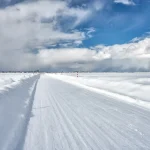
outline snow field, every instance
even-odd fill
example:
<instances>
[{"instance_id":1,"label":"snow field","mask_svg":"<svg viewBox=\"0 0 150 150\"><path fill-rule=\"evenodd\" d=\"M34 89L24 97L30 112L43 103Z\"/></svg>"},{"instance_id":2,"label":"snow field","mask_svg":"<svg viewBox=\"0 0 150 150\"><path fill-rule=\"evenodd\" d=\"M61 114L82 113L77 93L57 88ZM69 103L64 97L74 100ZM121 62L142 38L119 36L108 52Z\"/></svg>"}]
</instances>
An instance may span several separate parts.
<instances>
[{"instance_id":1,"label":"snow field","mask_svg":"<svg viewBox=\"0 0 150 150\"><path fill-rule=\"evenodd\" d=\"M67 74L51 74L51 76L60 80L79 86L81 86L87 89L97 92L99 92L108 96L110 96L118 99L123 100L126 102L131 103L150 109L150 73L79 73L78 76L79 76L77 79L76 73L71 73Z\"/></svg>"},{"instance_id":2,"label":"snow field","mask_svg":"<svg viewBox=\"0 0 150 150\"><path fill-rule=\"evenodd\" d=\"M32 116L30 119L25 140L24 148L23 150L67 150L101 150L99 149L108 150L136 150L149 150L150 146L150 132L148 132L150 129L150 111L116 100L114 98L103 95L86 89L86 88L77 86L67 83L61 81L53 78L49 75L42 75L37 85L33 107L32 112Z\"/></svg>"},{"instance_id":3,"label":"snow field","mask_svg":"<svg viewBox=\"0 0 150 150\"><path fill-rule=\"evenodd\" d=\"M3 77L2 81L11 79L15 82L8 82L2 85L2 89L0 93L0 150L101 150L99 149L108 150L149 150L150 148L150 124L150 110L148 106L149 102L144 99L150 96L145 91L145 87L149 87L149 74L140 74L135 77L135 74L96 74L98 73L88 74L83 74L79 74L78 78L73 74L62 75L58 74L35 74L31 75L25 74L20 74L16 75L8 74ZM138 98L140 90L142 94L141 97L142 99L138 101L127 92L134 90Z\"/></svg>"}]
</instances>

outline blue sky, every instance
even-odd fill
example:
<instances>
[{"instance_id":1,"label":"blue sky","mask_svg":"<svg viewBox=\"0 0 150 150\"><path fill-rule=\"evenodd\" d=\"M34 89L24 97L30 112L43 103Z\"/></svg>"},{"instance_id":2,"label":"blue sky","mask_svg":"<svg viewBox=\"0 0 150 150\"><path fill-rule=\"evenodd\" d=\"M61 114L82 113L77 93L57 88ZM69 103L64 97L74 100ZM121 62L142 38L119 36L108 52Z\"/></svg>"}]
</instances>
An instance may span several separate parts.
<instances>
[{"instance_id":1,"label":"blue sky","mask_svg":"<svg viewBox=\"0 0 150 150\"><path fill-rule=\"evenodd\" d=\"M77 70L86 71L148 71L150 70L150 0L0 0L0 58L0 70L37 70L37 69L49 71L58 71L62 70L71 71Z\"/></svg>"},{"instance_id":2,"label":"blue sky","mask_svg":"<svg viewBox=\"0 0 150 150\"><path fill-rule=\"evenodd\" d=\"M96 31L97 32L93 33L93 37L90 39L84 41L84 46L88 46L88 47L96 45L101 43L102 44L110 45L117 44L122 44L128 42L134 38L143 36L148 32L150 31L150 1L148 0L135 0L131 1L135 4L130 4L126 5L123 3L115 3L110 0L106 1L108 2L105 1L105 5L103 9L95 12L94 13L91 19L84 23L78 26L78 28L82 30L82 28L94 27ZM83 1L83 3L81 3L77 6L78 5L74 5L77 7L85 4L89 5L93 2Z\"/></svg>"}]
</instances>

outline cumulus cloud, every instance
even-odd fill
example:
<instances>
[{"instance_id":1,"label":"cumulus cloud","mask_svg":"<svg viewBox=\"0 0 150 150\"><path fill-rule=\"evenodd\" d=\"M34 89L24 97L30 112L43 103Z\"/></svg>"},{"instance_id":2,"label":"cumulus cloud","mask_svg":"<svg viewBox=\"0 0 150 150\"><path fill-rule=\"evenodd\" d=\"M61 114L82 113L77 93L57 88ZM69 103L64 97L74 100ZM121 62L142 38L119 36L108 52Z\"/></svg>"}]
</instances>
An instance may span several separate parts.
<instances>
[{"instance_id":1,"label":"cumulus cloud","mask_svg":"<svg viewBox=\"0 0 150 150\"><path fill-rule=\"evenodd\" d=\"M38 59L43 60L44 58L46 65L52 64L51 65L51 67L57 68L63 67L63 69L69 70L76 70L76 69L84 71L149 71L150 69L150 38L146 38L140 41L126 44L109 46L99 45L95 47L89 48L91 49L85 48L75 48L59 49L43 50L39 51L38 58Z\"/></svg>"},{"instance_id":2,"label":"cumulus cloud","mask_svg":"<svg viewBox=\"0 0 150 150\"><path fill-rule=\"evenodd\" d=\"M117 45L109 46L100 45L90 48L74 48L44 49L40 49L36 54L29 52L23 52L19 51L19 53L15 51L13 55L13 58L11 55L3 54L1 52L2 59L0 59L0 64L3 64L0 66L5 66L5 68L0 68L2 69L13 70L36 70L36 69L52 71L62 71L60 70L69 71L73 71L77 70L82 71L149 71L150 69L150 38L144 38L146 39L140 41L121 45Z\"/></svg>"},{"instance_id":3,"label":"cumulus cloud","mask_svg":"<svg viewBox=\"0 0 150 150\"><path fill-rule=\"evenodd\" d=\"M132 1L134 0L114 0L115 3L120 3L126 5L134 5L136 4Z\"/></svg>"},{"instance_id":4,"label":"cumulus cloud","mask_svg":"<svg viewBox=\"0 0 150 150\"><path fill-rule=\"evenodd\" d=\"M69 8L65 2L61 1L33 1L35 2L30 2L22 3L1 9L0 10L0 40L1 50L11 50L9 51L18 50L33 49L37 48L56 44L62 41L79 41L84 39L85 37L83 32L75 31L67 32L63 32L61 29L57 28L58 23L57 18L59 16L64 17L75 17L75 20L71 22L73 27L74 26L75 26L84 20L84 17L88 14L88 10L75 8Z\"/></svg>"},{"instance_id":5,"label":"cumulus cloud","mask_svg":"<svg viewBox=\"0 0 150 150\"><path fill-rule=\"evenodd\" d=\"M37 51L39 49L43 49L46 47L56 47L60 46L64 47L77 46L81 45L83 40L87 38L85 33L81 31L74 30L75 27L85 20L90 14L90 10L86 8L77 8L69 7L67 2L59 0L49 0L23 1L19 3L15 0L6 1L9 6L0 9L0 63L1 65L0 70L24 70L24 69L28 70L36 68L39 64L39 67L43 68L39 55L43 53ZM63 25L64 23L64 27L68 21L73 18L74 18L70 23L71 28L70 28L69 32L64 31L60 26L62 26L62 22L59 22L60 19L64 20ZM2 3L6 4L4 0L0 4L2 7ZM15 5L9 5L13 3Z\"/></svg>"},{"instance_id":6,"label":"cumulus cloud","mask_svg":"<svg viewBox=\"0 0 150 150\"><path fill-rule=\"evenodd\" d=\"M63 1L53 0L46 0L42 1L40 0L38 1L28 1L7 7L0 10L0 70L8 71L9 70L13 71L14 70L20 71L27 70L37 70L37 69L49 71L59 71L63 70L68 71L73 71L77 70L82 71L150 71L150 39L149 37L142 39L137 38L132 40L131 42L127 44L108 46L102 45L98 45L94 47L88 48L76 48L81 45L86 38L92 38L92 34L97 30L91 27L83 31L75 30L75 27L85 21L91 14L92 9L90 9L87 7L69 7L67 2ZM62 25L63 23L65 27L67 22L69 22L69 32L63 30ZM97 5L93 6L97 11L101 9L101 4L95 1ZM120 0L116 0L117 2L122 1Z\"/></svg>"}]
</instances>

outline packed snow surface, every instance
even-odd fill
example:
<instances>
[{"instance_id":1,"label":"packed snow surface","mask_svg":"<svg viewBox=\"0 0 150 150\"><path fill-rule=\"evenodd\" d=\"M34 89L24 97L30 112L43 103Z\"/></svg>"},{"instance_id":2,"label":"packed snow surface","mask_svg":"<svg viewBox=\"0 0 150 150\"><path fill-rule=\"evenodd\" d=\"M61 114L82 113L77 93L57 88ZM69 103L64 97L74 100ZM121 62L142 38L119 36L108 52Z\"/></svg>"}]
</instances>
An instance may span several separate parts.
<instances>
[{"instance_id":1,"label":"packed snow surface","mask_svg":"<svg viewBox=\"0 0 150 150\"><path fill-rule=\"evenodd\" d=\"M59 74L40 74L42 75L35 74L22 80L16 85L1 93L0 94L0 150L136 150L150 150L150 109L141 105L132 104L127 102L126 103L127 97L121 97L121 95L133 96L123 92L120 87L125 88L125 83L129 83L134 86L145 82L149 80L149 74L144 74L139 77L134 77L134 75L122 74L98 74L79 74L78 79L75 74L67 74L63 75ZM146 92L144 96L139 98L143 101L150 96ZM111 82L118 83L118 91L117 88L117 84L112 84L114 89L108 89ZM147 84L142 85L142 91L144 94L146 88L143 86L149 86L148 81ZM116 92L120 95L115 97L112 93ZM136 94L140 97L140 95L137 86ZM129 91L133 87L129 87L124 91ZM102 82L109 84L102 86Z\"/></svg>"}]
</instances>

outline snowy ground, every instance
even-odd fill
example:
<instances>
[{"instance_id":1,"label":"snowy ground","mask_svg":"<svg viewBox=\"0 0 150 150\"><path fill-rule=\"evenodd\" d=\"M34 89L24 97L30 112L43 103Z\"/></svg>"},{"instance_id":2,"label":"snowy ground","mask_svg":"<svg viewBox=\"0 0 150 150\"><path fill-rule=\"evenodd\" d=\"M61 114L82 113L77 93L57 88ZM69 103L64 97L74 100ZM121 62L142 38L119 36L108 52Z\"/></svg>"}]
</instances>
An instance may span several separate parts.
<instances>
[{"instance_id":1,"label":"snowy ground","mask_svg":"<svg viewBox=\"0 0 150 150\"><path fill-rule=\"evenodd\" d=\"M150 150L150 109L144 105L129 103L127 98L132 97L130 100L137 96L141 101L149 103L149 94L146 90L149 85L149 73L145 74L142 74L135 76L135 74L79 74L79 78L76 78L74 74L65 75L47 74L36 75L29 76L24 79L20 78L18 84L1 93L0 94L0 150L78 150L136 150ZM137 86L134 96L124 91L132 91L130 90ZM10 75L14 81L13 75ZM142 94L138 93L142 90ZM126 87L127 83L129 87Z\"/></svg>"},{"instance_id":2,"label":"snowy ground","mask_svg":"<svg viewBox=\"0 0 150 150\"><path fill-rule=\"evenodd\" d=\"M23 139L26 132L27 125L29 118L32 104L35 85L38 78L38 75L34 74L16 74L18 73L12 74L7 74L0 74L0 125L0 150L20 150L20 146L22 145Z\"/></svg>"},{"instance_id":3,"label":"snowy ground","mask_svg":"<svg viewBox=\"0 0 150 150\"><path fill-rule=\"evenodd\" d=\"M77 79L77 73L71 73L67 74L58 74L54 76L52 76L60 80L71 83L75 85L81 86L90 90L100 93L106 94L107 96L109 95L112 97L118 98L121 100L132 103L149 108L150 108L150 73L79 73Z\"/></svg>"},{"instance_id":4,"label":"snowy ground","mask_svg":"<svg viewBox=\"0 0 150 150\"><path fill-rule=\"evenodd\" d=\"M25 73L27 74L21 73L0 73L0 92L8 88L14 87L13 86L18 84L23 80L24 80L33 76L35 74L29 73Z\"/></svg>"}]
</instances>

